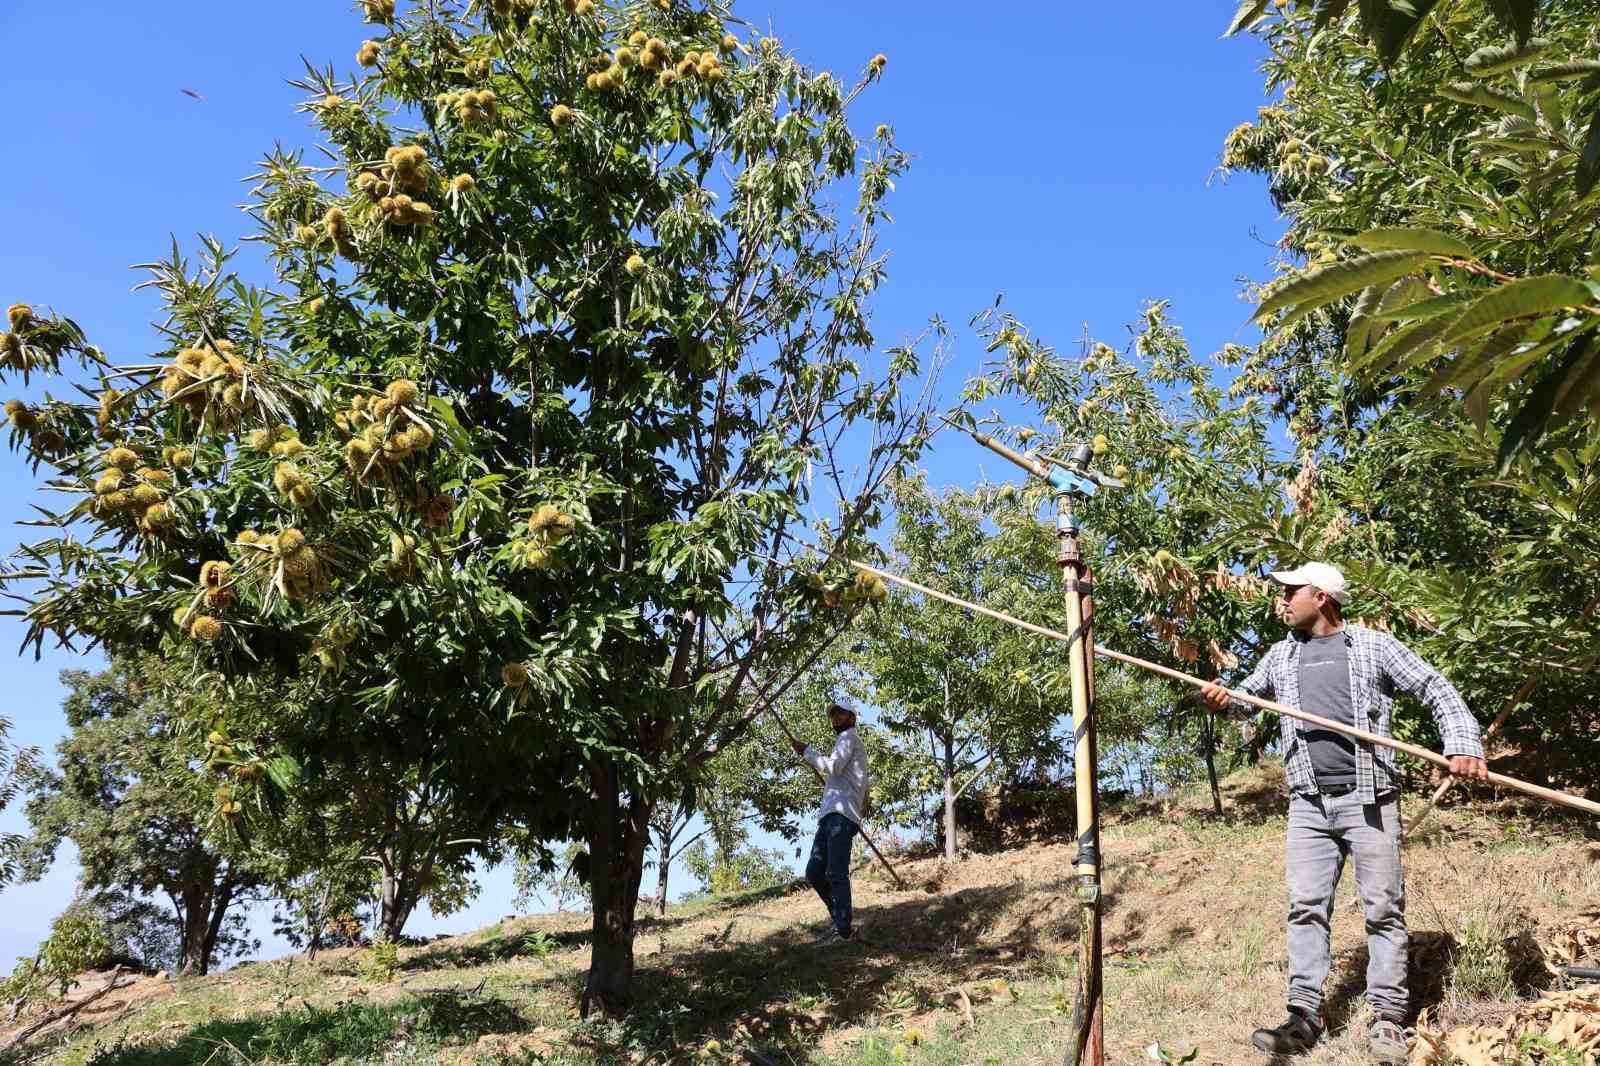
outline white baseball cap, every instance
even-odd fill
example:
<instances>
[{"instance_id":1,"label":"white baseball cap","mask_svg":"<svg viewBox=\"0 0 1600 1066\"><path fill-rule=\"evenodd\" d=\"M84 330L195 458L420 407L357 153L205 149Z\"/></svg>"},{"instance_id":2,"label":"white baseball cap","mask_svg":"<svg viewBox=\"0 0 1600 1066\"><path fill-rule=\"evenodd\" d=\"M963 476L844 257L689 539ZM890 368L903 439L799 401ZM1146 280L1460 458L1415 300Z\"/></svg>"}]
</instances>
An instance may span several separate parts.
<instances>
[{"instance_id":1,"label":"white baseball cap","mask_svg":"<svg viewBox=\"0 0 1600 1066\"><path fill-rule=\"evenodd\" d=\"M1310 585L1324 592L1342 606L1349 597L1348 585L1344 576L1340 570L1326 563L1314 561L1290 570L1272 572L1268 575L1273 581L1286 586Z\"/></svg>"}]
</instances>

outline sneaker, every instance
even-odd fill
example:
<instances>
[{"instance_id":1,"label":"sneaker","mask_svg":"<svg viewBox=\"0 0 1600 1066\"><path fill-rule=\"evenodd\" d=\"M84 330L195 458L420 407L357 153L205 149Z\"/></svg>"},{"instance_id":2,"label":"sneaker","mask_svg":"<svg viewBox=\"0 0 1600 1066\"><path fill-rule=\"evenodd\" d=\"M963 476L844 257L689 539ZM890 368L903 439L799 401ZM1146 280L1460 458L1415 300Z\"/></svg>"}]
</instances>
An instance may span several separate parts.
<instances>
[{"instance_id":1,"label":"sneaker","mask_svg":"<svg viewBox=\"0 0 1600 1066\"><path fill-rule=\"evenodd\" d=\"M814 946L823 947L835 946L849 943L849 939L841 935L831 924L826 931L816 938Z\"/></svg>"},{"instance_id":2,"label":"sneaker","mask_svg":"<svg viewBox=\"0 0 1600 1066\"><path fill-rule=\"evenodd\" d=\"M1255 1030L1251 1038L1252 1044L1260 1050L1274 1054L1295 1054L1309 1051L1317 1042L1322 1034L1322 1029L1318 1021L1294 1007L1290 1007L1285 1021L1277 1027L1270 1029L1264 1028Z\"/></svg>"},{"instance_id":3,"label":"sneaker","mask_svg":"<svg viewBox=\"0 0 1600 1066\"><path fill-rule=\"evenodd\" d=\"M1369 1036L1369 1051L1375 1060L1388 1066L1403 1066L1408 1060L1408 1041L1404 1030L1401 1025L1391 1020L1380 1018L1373 1022Z\"/></svg>"}]
</instances>

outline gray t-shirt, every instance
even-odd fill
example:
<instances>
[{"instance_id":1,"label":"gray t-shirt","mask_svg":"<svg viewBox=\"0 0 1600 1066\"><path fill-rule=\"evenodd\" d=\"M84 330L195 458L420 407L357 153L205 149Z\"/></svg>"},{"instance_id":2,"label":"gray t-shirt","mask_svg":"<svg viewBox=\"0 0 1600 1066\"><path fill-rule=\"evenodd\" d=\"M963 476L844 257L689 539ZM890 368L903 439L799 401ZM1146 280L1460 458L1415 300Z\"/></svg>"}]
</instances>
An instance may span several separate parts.
<instances>
[{"instance_id":1,"label":"gray t-shirt","mask_svg":"<svg viewBox=\"0 0 1600 1066\"><path fill-rule=\"evenodd\" d=\"M1337 722L1355 726L1350 681L1348 651L1343 631L1323 637L1308 638L1301 646L1298 658L1299 684L1302 709ZM1338 733L1312 726L1304 734L1318 786L1343 786L1356 784L1355 748L1353 739Z\"/></svg>"}]
</instances>

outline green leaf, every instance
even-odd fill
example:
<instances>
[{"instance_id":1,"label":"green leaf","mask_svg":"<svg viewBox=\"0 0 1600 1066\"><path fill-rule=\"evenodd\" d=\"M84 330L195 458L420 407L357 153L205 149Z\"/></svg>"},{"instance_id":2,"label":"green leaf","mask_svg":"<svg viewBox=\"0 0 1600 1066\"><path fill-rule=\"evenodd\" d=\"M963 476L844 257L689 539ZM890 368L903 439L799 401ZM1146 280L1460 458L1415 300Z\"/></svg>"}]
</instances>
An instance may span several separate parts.
<instances>
[{"instance_id":1,"label":"green leaf","mask_svg":"<svg viewBox=\"0 0 1600 1066\"><path fill-rule=\"evenodd\" d=\"M1476 82L1453 82L1441 86L1436 90L1440 96L1462 103L1490 108L1506 113L1518 115L1531 120L1535 118L1534 108L1521 98Z\"/></svg>"},{"instance_id":2,"label":"green leaf","mask_svg":"<svg viewBox=\"0 0 1600 1066\"><path fill-rule=\"evenodd\" d=\"M1383 313L1428 299L1434 293L1424 279L1416 275L1410 275L1397 280L1384 291L1377 308L1378 312Z\"/></svg>"},{"instance_id":3,"label":"green leaf","mask_svg":"<svg viewBox=\"0 0 1600 1066\"><path fill-rule=\"evenodd\" d=\"M1372 316L1378 305L1381 295L1380 287L1373 286L1363 289L1354 306L1346 332L1345 356L1347 360L1353 361L1363 355L1367 350L1369 338L1371 334Z\"/></svg>"},{"instance_id":4,"label":"green leaf","mask_svg":"<svg viewBox=\"0 0 1600 1066\"><path fill-rule=\"evenodd\" d=\"M1375 379L1385 377L1398 362L1409 357L1412 362L1420 362L1432 357L1439 347L1439 337L1449 329L1452 320L1447 316L1409 324L1392 332L1380 342L1361 360L1353 366L1364 378Z\"/></svg>"},{"instance_id":5,"label":"green leaf","mask_svg":"<svg viewBox=\"0 0 1600 1066\"><path fill-rule=\"evenodd\" d=\"M1380 285L1417 270L1431 261L1431 257L1425 254L1402 251L1383 251L1304 272L1281 286L1264 299L1252 318L1258 320L1284 307L1309 303L1320 305L1372 285Z\"/></svg>"},{"instance_id":6,"label":"green leaf","mask_svg":"<svg viewBox=\"0 0 1600 1066\"><path fill-rule=\"evenodd\" d=\"M1594 298L1588 286L1567 275L1543 275L1513 281L1496 287L1480 297L1457 318L1449 334L1441 339L1442 344L1451 344L1507 321L1584 304Z\"/></svg>"},{"instance_id":7,"label":"green leaf","mask_svg":"<svg viewBox=\"0 0 1600 1066\"><path fill-rule=\"evenodd\" d=\"M1479 432L1484 432L1487 426L1488 412L1488 406L1491 390L1488 385L1484 383L1469 391L1463 398L1464 406Z\"/></svg>"},{"instance_id":8,"label":"green leaf","mask_svg":"<svg viewBox=\"0 0 1600 1066\"><path fill-rule=\"evenodd\" d=\"M1513 416L1502 438L1498 456L1498 475L1505 476L1518 455L1530 447L1540 439L1549 423L1557 397L1565 380L1571 372L1593 353L1593 337L1585 336L1573 342L1556 367L1528 393L1522 404Z\"/></svg>"},{"instance_id":9,"label":"green leaf","mask_svg":"<svg viewBox=\"0 0 1600 1066\"><path fill-rule=\"evenodd\" d=\"M1232 36L1251 25L1263 15L1271 0L1243 0L1223 36Z\"/></svg>"},{"instance_id":10,"label":"green leaf","mask_svg":"<svg viewBox=\"0 0 1600 1066\"><path fill-rule=\"evenodd\" d=\"M1450 311L1459 310L1462 305L1474 298L1472 293L1450 293L1402 306L1377 311L1370 317L1379 322L1418 321L1439 316Z\"/></svg>"},{"instance_id":11,"label":"green leaf","mask_svg":"<svg viewBox=\"0 0 1600 1066\"><path fill-rule=\"evenodd\" d=\"M267 761L266 770L273 783L281 790L288 791L300 782L302 774L300 764L290 755L279 755Z\"/></svg>"},{"instance_id":12,"label":"green leaf","mask_svg":"<svg viewBox=\"0 0 1600 1066\"><path fill-rule=\"evenodd\" d=\"M1473 258L1474 254L1471 248L1459 239L1434 229L1406 227L1387 227L1370 230L1351 238L1346 242L1368 251L1391 250L1410 251L1464 258Z\"/></svg>"},{"instance_id":13,"label":"green leaf","mask_svg":"<svg viewBox=\"0 0 1600 1066\"><path fill-rule=\"evenodd\" d=\"M1576 175L1576 188L1580 197L1587 196L1600 176L1600 109L1597 109L1589 127L1578 163Z\"/></svg>"},{"instance_id":14,"label":"green leaf","mask_svg":"<svg viewBox=\"0 0 1600 1066\"><path fill-rule=\"evenodd\" d=\"M1322 29L1341 17L1348 8L1349 0L1318 0L1316 11L1314 28L1318 30Z\"/></svg>"},{"instance_id":15,"label":"green leaf","mask_svg":"<svg viewBox=\"0 0 1600 1066\"><path fill-rule=\"evenodd\" d=\"M1600 73L1600 60L1583 59L1553 65L1531 72L1528 77L1529 82L1535 84L1573 79Z\"/></svg>"},{"instance_id":16,"label":"green leaf","mask_svg":"<svg viewBox=\"0 0 1600 1066\"><path fill-rule=\"evenodd\" d=\"M1530 38L1540 0L1488 0L1489 5L1495 16L1506 28L1512 32L1519 43L1527 42Z\"/></svg>"},{"instance_id":17,"label":"green leaf","mask_svg":"<svg viewBox=\"0 0 1600 1066\"><path fill-rule=\"evenodd\" d=\"M1467 388L1482 377L1517 346L1527 331L1523 324L1514 324L1503 328L1484 341L1474 352L1465 353L1441 367L1424 387L1421 396L1430 396L1446 388Z\"/></svg>"},{"instance_id":18,"label":"green leaf","mask_svg":"<svg viewBox=\"0 0 1600 1066\"><path fill-rule=\"evenodd\" d=\"M1553 413L1564 416L1574 415L1600 397L1600 352L1597 348L1594 333L1590 332L1573 345L1574 349L1566 363L1555 372L1560 378L1552 404Z\"/></svg>"},{"instance_id":19,"label":"green leaf","mask_svg":"<svg viewBox=\"0 0 1600 1066\"><path fill-rule=\"evenodd\" d=\"M462 429L451 404L445 397L437 396L430 396L428 402L430 410L445 423L458 431Z\"/></svg>"},{"instance_id":20,"label":"green leaf","mask_svg":"<svg viewBox=\"0 0 1600 1066\"><path fill-rule=\"evenodd\" d=\"M1464 69L1474 77L1485 78L1529 64L1549 49L1550 42L1543 38L1533 38L1520 45L1492 45L1479 48L1464 61Z\"/></svg>"},{"instance_id":21,"label":"green leaf","mask_svg":"<svg viewBox=\"0 0 1600 1066\"><path fill-rule=\"evenodd\" d=\"M1567 113L1560 86L1554 83L1538 84L1535 90L1536 108L1548 128L1556 130L1564 129L1567 124Z\"/></svg>"},{"instance_id":22,"label":"green leaf","mask_svg":"<svg viewBox=\"0 0 1600 1066\"><path fill-rule=\"evenodd\" d=\"M1385 67L1390 67L1398 58L1411 37L1436 4L1438 0L1361 0L1360 11L1363 29L1376 48L1380 60Z\"/></svg>"}]
</instances>

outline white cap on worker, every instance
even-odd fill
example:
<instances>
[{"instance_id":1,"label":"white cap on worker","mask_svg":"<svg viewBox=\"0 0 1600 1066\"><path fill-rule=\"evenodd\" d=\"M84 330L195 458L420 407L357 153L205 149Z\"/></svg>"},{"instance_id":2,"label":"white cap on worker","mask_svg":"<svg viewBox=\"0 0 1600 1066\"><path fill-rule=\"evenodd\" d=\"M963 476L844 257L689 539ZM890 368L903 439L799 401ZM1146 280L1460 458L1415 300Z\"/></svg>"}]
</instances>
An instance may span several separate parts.
<instances>
[{"instance_id":1,"label":"white cap on worker","mask_svg":"<svg viewBox=\"0 0 1600 1066\"><path fill-rule=\"evenodd\" d=\"M1286 586L1310 585L1324 592L1341 605L1347 601L1349 594L1347 582L1340 570L1326 563L1313 561L1291 570L1270 572L1269 576L1273 581Z\"/></svg>"},{"instance_id":2,"label":"white cap on worker","mask_svg":"<svg viewBox=\"0 0 1600 1066\"><path fill-rule=\"evenodd\" d=\"M849 697L842 695L837 695L832 700L828 709L838 708L847 712L854 718L859 719L859 715L858 710L855 704Z\"/></svg>"}]
</instances>

